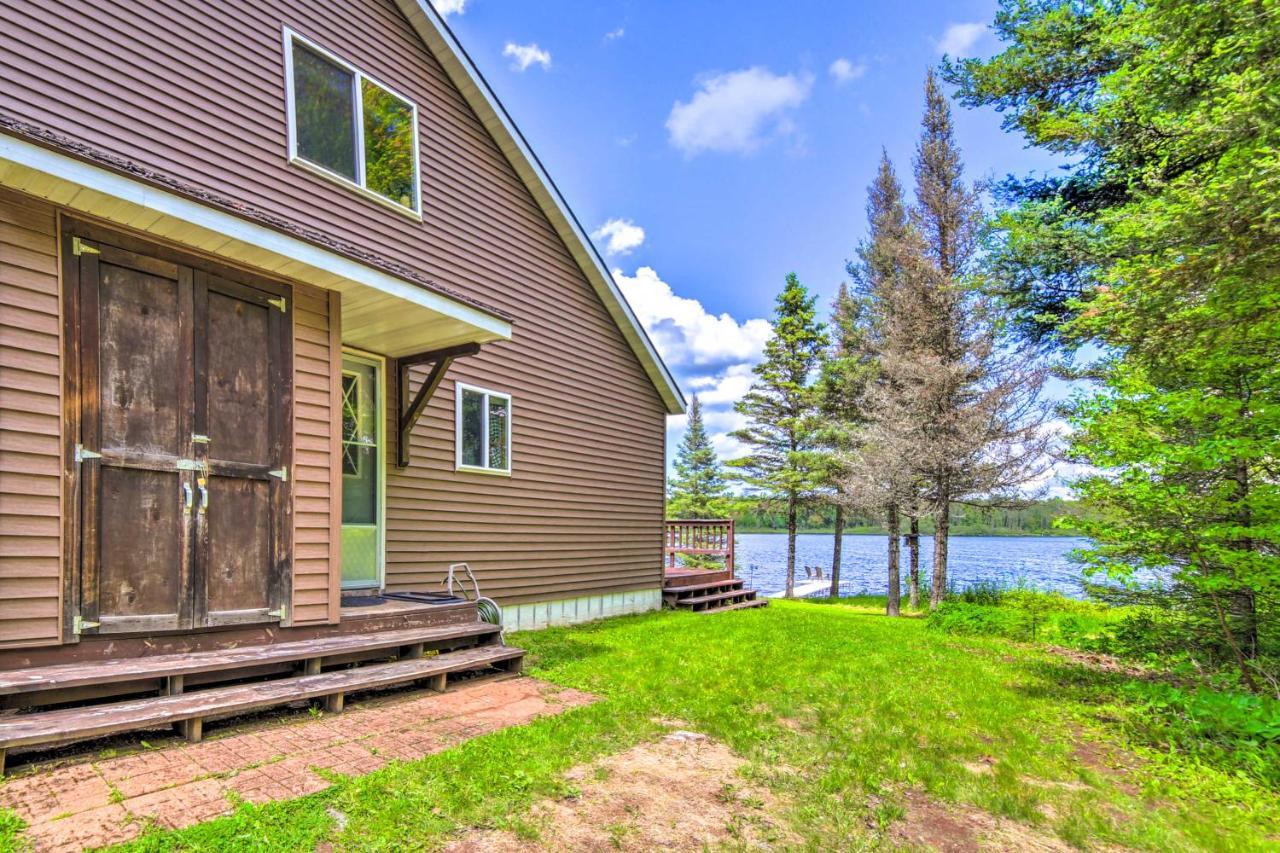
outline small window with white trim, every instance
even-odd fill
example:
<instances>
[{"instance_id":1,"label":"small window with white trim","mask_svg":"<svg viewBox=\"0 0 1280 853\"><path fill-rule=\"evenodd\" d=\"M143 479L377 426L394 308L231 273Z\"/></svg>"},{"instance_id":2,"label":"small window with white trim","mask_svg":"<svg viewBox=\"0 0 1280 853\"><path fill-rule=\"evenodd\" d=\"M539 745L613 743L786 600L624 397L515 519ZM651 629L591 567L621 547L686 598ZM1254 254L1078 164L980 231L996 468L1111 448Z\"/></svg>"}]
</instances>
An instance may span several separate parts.
<instances>
[{"instance_id":1,"label":"small window with white trim","mask_svg":"<svg viewBox=\"0 0 1280 853\"><path fill-rule=\"evenodd\" d=\"M420 214L420 179L417 105L329 52L285 28L284 37L290 162L352 187L386 205L416 217Z\"/></svg>"},{"instance_id":2,"label":"small window with white trim","mask_svg":"<svg viewBox=\"0 0 1280 853\"><path fill-rule=\"evenodd\" d=\"M457 383L456 390L456 465L458 470L485 473L507 474L511 473L511 395Z\"/></svg>"}]
</instances>

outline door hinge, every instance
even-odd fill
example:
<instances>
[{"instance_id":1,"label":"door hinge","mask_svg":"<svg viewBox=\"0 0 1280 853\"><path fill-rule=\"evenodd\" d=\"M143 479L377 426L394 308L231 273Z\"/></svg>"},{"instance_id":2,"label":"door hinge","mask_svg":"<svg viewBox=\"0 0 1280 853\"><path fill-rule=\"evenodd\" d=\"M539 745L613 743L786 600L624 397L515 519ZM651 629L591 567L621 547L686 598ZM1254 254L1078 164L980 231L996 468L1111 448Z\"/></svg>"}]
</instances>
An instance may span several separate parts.
<instances>
[{"instance_id":1,"label":"door hinge","mask_svg":"<svg viewBox=\"0 0 1280 853\"><path fill-rule=\"evenodd\" d=\"M72 249L73 255L78 256L85 254L90 254L97 255L101 253L98 248L85 244L80 237L73 237L72 242Z\"/></svg>"},{"instance_id":2,"label":"door hinge","mask_svg":"<svg viewBox=\"0 0 1280 853\"><path fill-rule=\"evenodd\" d=\"M283 313L287 313L287 301L285 297L278 297L276 298L270 298L266 300L268 304L278 309Z\"/></svg>"},{"instance_id":3,"label":"door hinge","mask_svg":"<svg viewBox=\"0 0 1280 853\"><path fill-rule=\"evenodd\" d=\"M209 444L211 440L208 435L197 434L193 434L191 439L192 443L205 444Z\"/></svg>"},{"instance_id":4,"label":"door hinge","mask_svg":"<svg viewBox=\"0 0 1280 853\"><path fill-rule=\"evenodd\" d=\"M199 461L187 459L178 459L175 464L176 471L201 471L205 468Z\"/></svg>"},{"instance_id":5,"label":"door hinge","mask_svg":"<svg viewBox=\"0 0 1280 853\"><path fill-rule=\"evenodd\" d=\"M100 627L100 622L94 622L86 621L78 615L73 618L73 633L76 635L81 635L84 629L96 628Z\"/></svg>"},{"instance_id":6,"label":"door hinge","mask_svg":"<svg viewBox=\"0 0 1280 853\"><path fill-rule=\"evenodd\" d=\"M286 620L288 612L288 606L286 603L276 610L268 611L266 615L280 619L282 621Z\"/></svg>"},{"instance_id":7,"label":"door hinge","mask_svg":"<svg viewBox=\"0 0 1280 853\"><path fill-rule=\"evenodd\" d=\"M75 461L78 463L92 459L101 459L103 454L85 449L82 444L77 444L75 448Z\"/></svg>"},{"instance_id":8,"label":"door hinge","mask_svg":"<svg viewBox=\"0 0 1280 853\"><path fill-rule=\"evenodd\" d=\"M267 473L270 476L279 478L283 483L288 481L288 467L283 467L281 468L272 470Z\"/></svg>"}]
</instances>

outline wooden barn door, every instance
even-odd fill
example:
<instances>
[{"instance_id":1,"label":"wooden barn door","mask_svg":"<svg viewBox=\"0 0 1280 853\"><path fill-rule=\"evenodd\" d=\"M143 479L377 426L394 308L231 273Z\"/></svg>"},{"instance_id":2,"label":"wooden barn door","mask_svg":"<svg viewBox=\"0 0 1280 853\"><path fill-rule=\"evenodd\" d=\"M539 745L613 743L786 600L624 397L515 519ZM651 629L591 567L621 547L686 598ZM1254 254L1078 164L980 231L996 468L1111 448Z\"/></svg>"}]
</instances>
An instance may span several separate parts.
<instances>
[{"instance_id":1,"label":"wooden barn door","mask_svg":"<svg viewBox=\"0 0 1280 853\"><path fill-rule=\"evenodd\" d=\"M279 621L285 616L290 562L287 524L289 435L291 406L289 339L283 295L219 277L192 266L105 244L74 239L78 344L79 437L75 479L79 497L79 607L76 628L79 633L143 632Z\"/></svg>"},{"instance_id":2,"label":"wooden barn door","mask_svg":"<svg viewBox=\"0 0 1280 853\"><path fill-rule=\"evenodd\" d=\"M97 249L78 242L80 283L79 294L81 434L77 451L81 506L80 615L87 632L125 632L175 629L191 625L190 571L192 558L190 514L194 499L194 483L187 465L193 421L192 322L192 273L173 263L104 245Z\"/></svg>"},{"instance_id":3,"label":"wooden barn door","mask_svg":"<svg viewBox=\"0 0 1280 853\"><path fill-rule=\"evenodd\" d=\"M285 422L291 405L283 346L287 333L286 315L272 302L272 294L196 270L195 274L196 338L195 360L197 459L200 463L196 519L195 616L197 623L210 626L270 621L280 618L287 591L282 583L289 559L284 515L288 473L285 467Z\"/></svg>"}]
</instances>

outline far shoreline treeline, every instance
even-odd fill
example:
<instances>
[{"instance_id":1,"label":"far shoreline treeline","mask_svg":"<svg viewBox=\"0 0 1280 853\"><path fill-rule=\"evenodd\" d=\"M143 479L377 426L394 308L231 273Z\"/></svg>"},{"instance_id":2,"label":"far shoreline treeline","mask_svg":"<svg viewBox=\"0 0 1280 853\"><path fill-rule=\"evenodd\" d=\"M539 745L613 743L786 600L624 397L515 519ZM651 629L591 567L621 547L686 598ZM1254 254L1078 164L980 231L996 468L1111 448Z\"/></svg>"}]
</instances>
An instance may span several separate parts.
<instances>
[{"instance_id":1,"label":"far shoreline treeline","mask_svg":"<svg viewBox=\"0 0 1280 853\"><path fill-rule=\"evenodd\" d=\"M1077 501L1062 499L1049 499L1032 502L1025 506L1016 508L967 505L953 505L950 534L958 536L1083 536L1075 523L1087 510ZM785 533L787 529L785 512L771 509L762 501L746 498L731 501L727 515L734 519L736 532L744 534ZM807 511L801 511L796 532L812 534L835 534L834 507L817 506ZM847 535L885 535L886 529L874 518L847 515L843 532ZM921 535L933 535L932 523L922 518L920 528Z\"/></svg>"}]
</instances>

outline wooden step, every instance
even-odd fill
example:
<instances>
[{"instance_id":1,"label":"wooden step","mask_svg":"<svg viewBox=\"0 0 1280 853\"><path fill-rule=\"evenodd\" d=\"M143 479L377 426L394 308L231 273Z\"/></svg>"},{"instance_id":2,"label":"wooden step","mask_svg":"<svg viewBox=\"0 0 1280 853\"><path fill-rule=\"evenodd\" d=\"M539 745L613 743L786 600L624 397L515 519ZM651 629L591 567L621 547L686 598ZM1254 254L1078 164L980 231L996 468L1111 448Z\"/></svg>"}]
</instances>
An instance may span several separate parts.
<instances>
[{"instance_id":1,"label":"wooden step","mask_svg":"<svg viewBox=\"0 0 1280 853\"><path fill-rule=\"evenodd\" d=\"M710 608L697 612L704 613L719 613L734 610L762 607L767 606L769 602L766 598L757 598L741 602L717 607Z\"/></svg>"},{"instance_id":2,"label":"wooden step","mask_svg":"<svg viewBox=\"0 0 1280 853\"><path fill-rule=\"evenodd\" d=\"M720 581L678 586L668 586L662 591L668 595L722 588L738 588L743 586L744 582L741 578Z\"/></svg>"},{"instance_id":3,"label":"wooden step","mask_svg":"<svg viewBox=\"0 0 1280 853\"><path fill-rule=\"evenodd\" d=\"M704 604L710 604L728 599L739 598L756 595L756 590L739 589L733 591L690 598L679 599L676 603L678 607L691 607Z\"/></svg>"},{"instance_id":4,"label":"wooden step","mask_svg":"<svg viewBox=\"0 0 1280 853\"><path fill-rule=\"evenodd\" d=\"M185 694L145 698L106 704L14 715L0 719L0 749L37 745L52 745L144 728L188 721L201 721L207 717L233 715L318 697L340 697L329 706L341 710L341 695L351 692L398 685L426 678L438 679L434 687L443 690L447 674L496 666L518 673L524 650L494 644L421 658L276 680L214 688ZM200 724L194 725L194 739L199 740Z\"/></svg>"},{"instance_id":5,"label":"wooden step","mask_svg":"<svg viewBox=\"0 0 1280 853\"><path fill-rule=\"evenodd\" d=\"M309 640L205 652L160 655L119 660L53 665L0 672L0 695L160 678L297 661L316 660L348 653L454 641L488 639L500 633L500 626L480 622L453 625L334 636Z\"/></svg>"}]
</instances>

